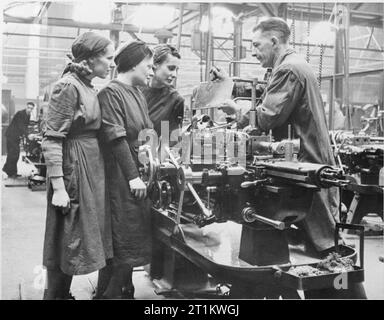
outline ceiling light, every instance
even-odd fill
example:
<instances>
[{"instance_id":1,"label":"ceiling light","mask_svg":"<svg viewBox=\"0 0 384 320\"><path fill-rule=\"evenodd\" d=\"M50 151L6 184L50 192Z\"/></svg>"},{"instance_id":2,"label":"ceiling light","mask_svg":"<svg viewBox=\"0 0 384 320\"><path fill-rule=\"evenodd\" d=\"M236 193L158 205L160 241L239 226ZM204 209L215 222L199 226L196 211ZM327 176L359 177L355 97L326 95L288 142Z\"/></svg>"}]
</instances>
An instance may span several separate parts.
<instances>
[{"instance_id":1,"label":"ceiling light","mask_svg":"<svg viewBox=\"0 0 384 320\"><path fill-rule=\"evenodd\" d=\"M87 0L82 0L84 1L79 1L74 4L74 13L73 18L75 21L91 23L100 23L104 24L111 23L112 7L112 3L108 1L102 0L95 1Z\"/></svg>"},{"instance_id":2,"label":"ceiling light","mask_svg":"<svg viewBox=\"0 0 384 320\"><path fill-rule=\"evenodd\" d=\"M164 27L170 23L175 17L175 8L167 6L153 5L140 5L136 11L133 16L132 23L140 28L145 27L160 28Z\"/></svg>"},{"instance_id":3,"label":"ceiling light","mask_svg":"<svg viewBox=\"0 0 384 320\"><path fill-rule=\"evenodd\" d=\"M4 13L11 16L15 17L26 18L34 17L38 15L40 11L42 4L39 2L34 2L30 3L21 3L16 5L10 6L13 4L11 3L9 4L9 8L4 10Z\"/></svg>"},{"instance_id":4,"label":"ceiling light","mask_svg":"<svg viewBox=\"0 0 384 320\"><path fill-rule=\"evenodd\" d=\"M228 9L223 7L212 7L212 30L214 34L219 36L222 35L227 35L233 32L233 20L234 16L232 12ZM202 32L207 32L209 27L209 23L208 16L204 15L202 18L199 30Z\"/></svg>"},{"instance_id":5,"label":"ceiling light","mask_svg":"<svg viewBox=\"0 0 384 320\"><path fill-rule=\"evenodd\" d=\"M335 38L335 33L336 27L330 22L326 21L322 21L318 23L310 30L310 34L308 38L308 42L311 43L319 45L330 45L334 44Z\"/></svg>"}]
</instances>

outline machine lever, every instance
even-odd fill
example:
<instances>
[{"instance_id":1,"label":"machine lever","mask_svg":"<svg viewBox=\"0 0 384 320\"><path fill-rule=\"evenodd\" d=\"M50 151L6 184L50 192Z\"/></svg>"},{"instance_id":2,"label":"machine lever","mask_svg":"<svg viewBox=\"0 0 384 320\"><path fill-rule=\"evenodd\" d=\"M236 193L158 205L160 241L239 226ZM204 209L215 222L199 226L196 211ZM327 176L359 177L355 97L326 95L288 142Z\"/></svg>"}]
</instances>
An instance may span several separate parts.
<instances>
[{"instance_id":1,"label":"machine lever","mask_svg":"<svg viewBox=\"0 0 384 320\"><path fill-rule=\"evenodd\" d=\"M165 147L165 150L169 156L172 163L178 170L180 166L172 153L168 147Z\"/></svg>"},{"instance_id":2,"label":"machine lever","mask_svg":"<svg viewBox=\"0 0 384 320\"><path fill-rule=\"evenodd\" d=\"M256 214L255 209L251 207L245 207L242 212L242 216L245 222L251 223L257 220L257 221L270 225L279 230L284 230L286 227L285 223L281 221L275 220Z\"/></svg>"},{"instance_id":3,"label":"machine lever","mask_svg":"<svg viewBox=\"0 0 384 320\"><path fill-rule=\"evenodd\" d=\"M253 216L257 221L270 225L279 230L284 230L286 227L284 222L270 219L256 214L253 215Z\"/></svg>"},{"instance_id":4,"label":"machine lever","mask_svg":"<svg viewBox=\"0 0 384 320\"><path fill-rule=\"evenodd\" d=\"M264 179L262 180L246 181L242 183L241 182L241 187L244 188L248 188L254 186L262 185L267 182L268 182L268 179Z\"/></svg>"},{"instance_id":5,"label":"machine lever","mask_svg":"<svg viewBox=\"0 0 384 320\"><path fill-rule=\"evenodd\" d=\"M187 183L187 186L189 190L192 194L200 207L203 213L206 217L211 217L212 215L212 211L206 208L204 204L200 198L196 191L193 187L191 183Z\"/></svg>"},{"instance_id":6,"label":"machine lever","mask_svg":"<svg viewBox=\"0 0 384 320\"><path fill-rule=\"evenodd\" d=\"M335 179L334 180L328 179L324 179L324 177L321 181L329 185L339 187L343 187L347 186L350 182L345 180L341 180Z\"/></svg>"}]
</instances>

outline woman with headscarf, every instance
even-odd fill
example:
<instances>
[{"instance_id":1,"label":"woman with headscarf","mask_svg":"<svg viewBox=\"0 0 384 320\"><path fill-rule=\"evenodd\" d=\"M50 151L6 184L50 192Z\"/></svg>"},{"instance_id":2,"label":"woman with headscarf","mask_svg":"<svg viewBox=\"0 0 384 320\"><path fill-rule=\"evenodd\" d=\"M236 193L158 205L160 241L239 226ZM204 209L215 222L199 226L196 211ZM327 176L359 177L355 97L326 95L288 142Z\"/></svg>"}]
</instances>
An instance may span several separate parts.
<instances>
[{"instance_id":1,"label":"woman with headscarf","mask_svg":"<svg viewBox=\"0 0 384 320\"><path fill-rule=\"evenodd\" d=\"M110 276L109 284L104 292L98 291L98 298L133 298L134 288L132 282L132 271L134 267L146 265L150 262L151 250L150 200L146 198L146 186L139 176L139 134L142 130L152 128L152 123L149 117L146 100L139 88L147 83L152 73L153 54L149 47L142 41L135 41L125 44L117 51L114 59L118 74L116 79L110 81L98 94L99 101L102 113L102 134L105 145L106 181L112 220L113 247L114 255L111 266L100 273L105 280Z\"/></svg>"},{"instance_id":2,"label":"woman with headscarf","mask_svg":"<svg viewBox=\"0 0 384 320\"><path fill-rule=\"evenodd\" d=\"M101 114L96 92L91 82L96 77L105 79L108 75L113 61L114 47L110 40L92 32L86 32L78 37L72 45L73 62L67 65L61 78L55 84L48 105L46 124L42 147L47 167L47 211L43 258L43 263L47 270L47 285L43 299L71 299L70 288L73 275L89 274L106 266L106 260L112 257L112 249L110 229L105 212L105 179L104 164L97 137L101 124Z\"/></svg>"},{"instance_id":3,"label":"woman with headscarf","mask_svg":"<svg viewBox=\"0 0 384 320\"><path fill-rule=\"evenodd\" d=\"M153 68L154 74L148 86L141 88L148 104L149 115L155 130L159 137L161 136L161 121L169 121L169 133L178 128L182 123L184 112L184 100L174 87L175 79L176 79L181 57L176 48L168 44L159 44L154 49L154 66Z\"/></svg>"}]
</instances>

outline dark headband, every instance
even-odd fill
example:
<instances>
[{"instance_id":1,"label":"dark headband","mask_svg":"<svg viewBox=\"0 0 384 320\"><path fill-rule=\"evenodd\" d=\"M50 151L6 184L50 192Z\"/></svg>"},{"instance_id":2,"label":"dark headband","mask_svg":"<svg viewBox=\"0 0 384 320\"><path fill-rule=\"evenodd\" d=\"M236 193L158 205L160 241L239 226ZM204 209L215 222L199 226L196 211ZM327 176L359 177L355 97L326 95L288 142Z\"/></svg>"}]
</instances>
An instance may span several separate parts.
<instances>
[{"instance_id":1,"label":"dark headband","mask_svg":"<svg viewBox=\"0 0 384 320\"><path fill-rule=\"evenodd\" d=\"M114 61L119 70L119 65L124 65L124 70L130 70L141 62L147 56L152 53L150 49L145 42L136 40L134 41L125 43L116 51Z\"/></svg>"},{"instance_id":2,"label":"dark headband","mask_svg":"<svg viewBox=\"0 0 384 320\"><path fill-rule=\"evenodd\" d=\"M74 60L74 62L79 62L95 56L103 51L107 46L111 44L110 40L96 33L92 32L86 32L76 38L72 45L71 49Z\"/></svg>"}]
</instances>

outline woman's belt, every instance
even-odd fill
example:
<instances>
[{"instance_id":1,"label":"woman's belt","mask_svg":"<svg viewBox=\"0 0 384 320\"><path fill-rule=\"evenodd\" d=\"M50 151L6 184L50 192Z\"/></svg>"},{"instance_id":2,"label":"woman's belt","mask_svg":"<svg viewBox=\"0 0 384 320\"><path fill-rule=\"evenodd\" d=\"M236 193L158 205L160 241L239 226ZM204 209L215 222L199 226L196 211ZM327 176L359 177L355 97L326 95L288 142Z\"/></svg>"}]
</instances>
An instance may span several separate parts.
<instances>
[{"instance_id":1,"label":"woman's belt","mask_svg":"<svg viewBox=\"0 0 384 320\"><path fill-rule=\"evenodd\" d=\"M69 134L67 135L67 139L80 139L93 138L97 138L97 131L95 130L91 130L93 131L87 131L79 133L75 133Z\"/></svg>"}]
</instances>

